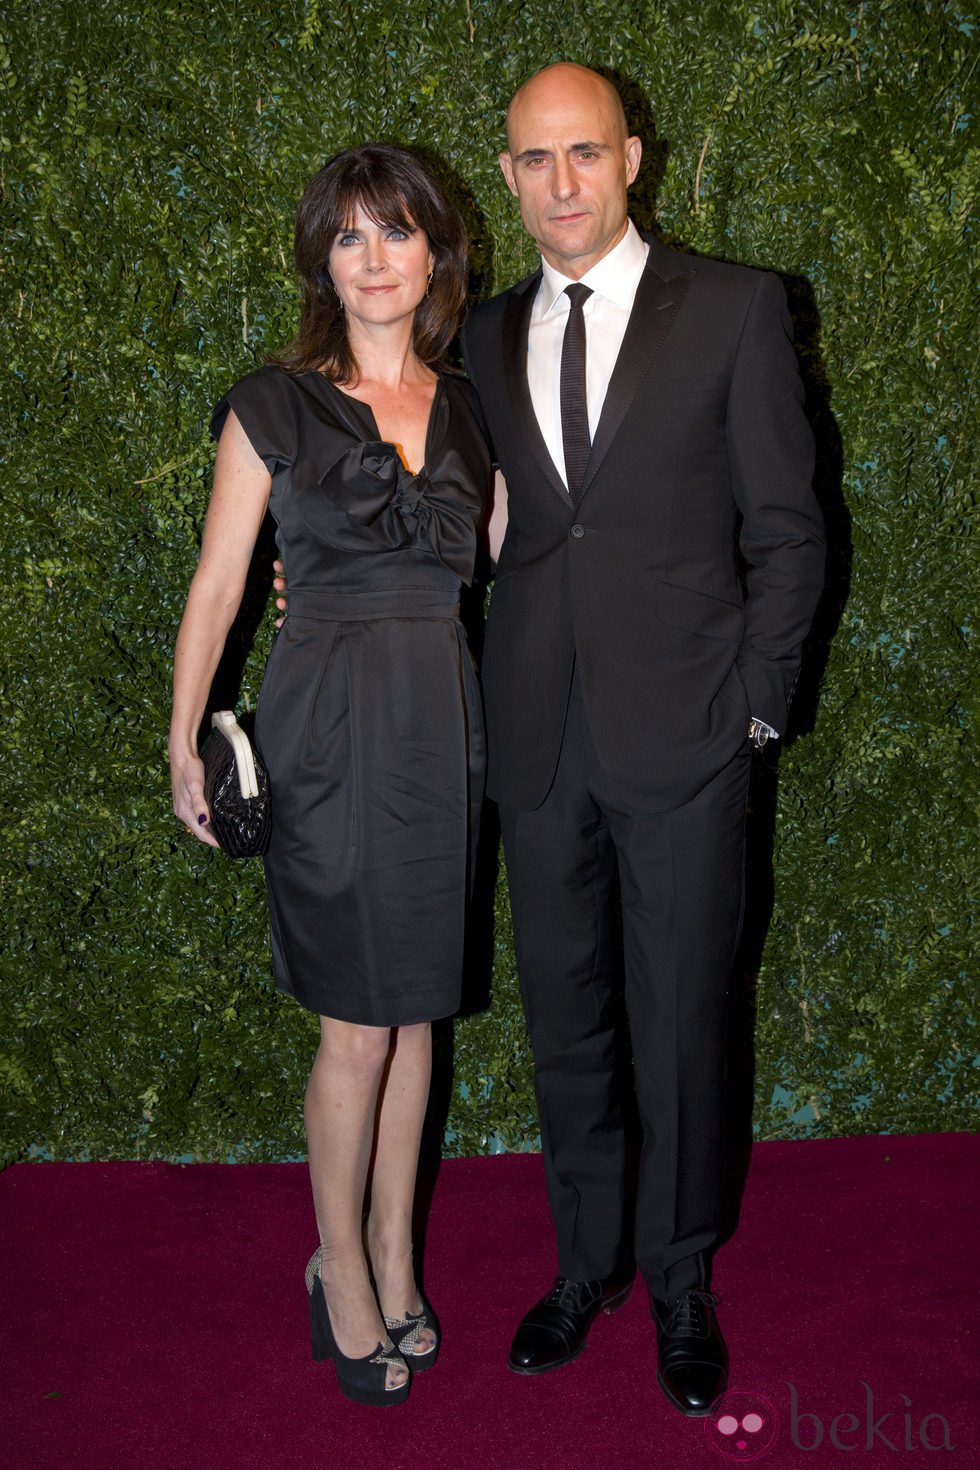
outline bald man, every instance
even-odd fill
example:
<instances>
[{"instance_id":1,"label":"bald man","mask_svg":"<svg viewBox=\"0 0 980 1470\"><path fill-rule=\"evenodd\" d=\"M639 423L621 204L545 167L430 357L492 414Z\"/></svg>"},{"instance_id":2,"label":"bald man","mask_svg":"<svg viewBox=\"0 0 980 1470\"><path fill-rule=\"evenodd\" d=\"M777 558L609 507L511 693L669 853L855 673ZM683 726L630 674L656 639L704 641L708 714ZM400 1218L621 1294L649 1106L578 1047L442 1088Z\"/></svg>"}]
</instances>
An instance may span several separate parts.
<instances>
[{"instance_id":1,"label":"bald man","mask_svg":"<svg viewBox=\"0 0 980 1470\"><path fill-rule=\"evenodd\" d=\"M537 273L476 310L464 334L467 367L480 395L505 483L491 531L499 553L483 663L489 733L489 788L500 809L521 986L532 1044L549 1200L557 1238L558 1277L519 1325L508 1361L515 1372L536 1374L558 1368L581 1352L596 1314L625 1300L631 1278L616 1017L623 982L643 1137L632 1238L657 1327L658 1379L671 1404L687 1415L704 1415L726 1385L727 1354L708 1287L709 1261L720 1236L725 1129L725 996L742 914L744 819L752 748L783 733L800 653L823 582L822 522L811 488L813 452L783 289L773 274L679 254L628 221L627 190L640 168L641 140L628 134L620 98L607 81L585 68L561 63L532 76L510 103L501 169L543 258Z\"/></svg>"}]
</instances>

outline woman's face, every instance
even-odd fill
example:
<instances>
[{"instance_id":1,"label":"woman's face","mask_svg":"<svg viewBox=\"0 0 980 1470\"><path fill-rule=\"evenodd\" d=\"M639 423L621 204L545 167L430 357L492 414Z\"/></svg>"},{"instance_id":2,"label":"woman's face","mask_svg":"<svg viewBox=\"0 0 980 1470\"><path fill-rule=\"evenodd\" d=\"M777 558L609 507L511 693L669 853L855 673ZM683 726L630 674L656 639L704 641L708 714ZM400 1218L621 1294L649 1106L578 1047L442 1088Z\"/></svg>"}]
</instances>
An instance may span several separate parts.
<instances>
[{"instance_id":1,"label":"woman's face","mask_svg":"<svg viewBox=\"0 0 980 1470\"><path fill-rule=\"evenodd\" d=\"M396 226L378 224L359 204L350 227L337 234L328 257L328 265L334 286L347 314L349 324L356 322L369 327L383 327L412 316L425 294L434 259L424 234L419 228L411 232Z\"/></svg>"}]
</instances>

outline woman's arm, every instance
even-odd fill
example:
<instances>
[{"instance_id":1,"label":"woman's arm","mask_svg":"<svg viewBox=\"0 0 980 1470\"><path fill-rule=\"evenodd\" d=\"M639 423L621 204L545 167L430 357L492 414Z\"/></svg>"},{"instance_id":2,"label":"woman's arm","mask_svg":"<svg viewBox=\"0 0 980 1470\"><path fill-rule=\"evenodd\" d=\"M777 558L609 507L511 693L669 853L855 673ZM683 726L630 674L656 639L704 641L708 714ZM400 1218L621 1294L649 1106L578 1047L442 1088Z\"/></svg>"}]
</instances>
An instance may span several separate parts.
<instances>
[{"instance_id":1,"label":"woman's arm","mask_svg":"<svg viewBox=\"0 0 980 1470\"><path fill-rule=\"evenodd\" d=\"M220 438L199 563L191 584L175 647L173 708L169 744L174 813L206 844L219 846L206 825L210 818L203 794L203 766L197 754L196 736L226 637L240 605L250 561L269 498L272 477L250 443L235 413L230 411Z\"/></svg>"},{"instance_id":2,"label":"woman's arm","mask_svg":"<svg viewBox=\"0 0 980 1470\"><path fill-rule=\"evenodd\" d=\"M507 526L507 495L506 482L498 469L495 474L492 496L492 507L487 527L490 557L495 566L498 561Z\"/></svg>"}]
</instances>

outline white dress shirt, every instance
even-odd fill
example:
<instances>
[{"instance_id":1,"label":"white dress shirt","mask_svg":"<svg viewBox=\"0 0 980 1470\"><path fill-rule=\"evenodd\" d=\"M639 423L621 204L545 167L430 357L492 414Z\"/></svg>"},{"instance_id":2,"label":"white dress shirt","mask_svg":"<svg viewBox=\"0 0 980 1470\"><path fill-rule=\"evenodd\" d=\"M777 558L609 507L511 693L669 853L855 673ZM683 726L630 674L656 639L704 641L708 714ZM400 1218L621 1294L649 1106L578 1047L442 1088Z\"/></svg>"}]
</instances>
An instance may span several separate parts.
<instances>
[{"instance_id":1,"label":"white dress shirt","mask_svg":"<svg viewBox=\"0 0 980 1470\"><path fill-rule=\"evenodd\" d=\"M583 305L586 332L586 372L590 438L594 439L612 372L618 357L649 249L630 220L624 238L580 279L593 293ZM528 381L534 411L546 444L562 480L566 482L560 411L560 365L563 337L571 304L564 290L573 281L542 260L542 279L532 309L529 327L527 362Z\"/></svg>"}]
</instances>

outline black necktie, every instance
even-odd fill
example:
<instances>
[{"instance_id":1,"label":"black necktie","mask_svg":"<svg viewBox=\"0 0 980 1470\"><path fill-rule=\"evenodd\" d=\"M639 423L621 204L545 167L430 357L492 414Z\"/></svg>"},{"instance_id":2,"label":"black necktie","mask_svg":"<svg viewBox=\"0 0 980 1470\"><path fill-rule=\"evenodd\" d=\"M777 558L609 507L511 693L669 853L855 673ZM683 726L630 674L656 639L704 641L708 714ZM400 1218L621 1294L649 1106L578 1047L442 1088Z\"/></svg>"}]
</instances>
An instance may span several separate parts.
<instances>
[{"instance_id":1,"label":"black necktie","mask_svg":"<svg viewBox=\"0 0 980 1470\"><path fill-rule=\"evenodd\" d=\"M567 488L573 500L577 501L582 488L591 446L586 385L586 332L583 311L584 302L593 294L592 289L576 282L564 289L571 303L563 338L560 368L560 402L562 434Z\"/></svg>"}]
</instances>

